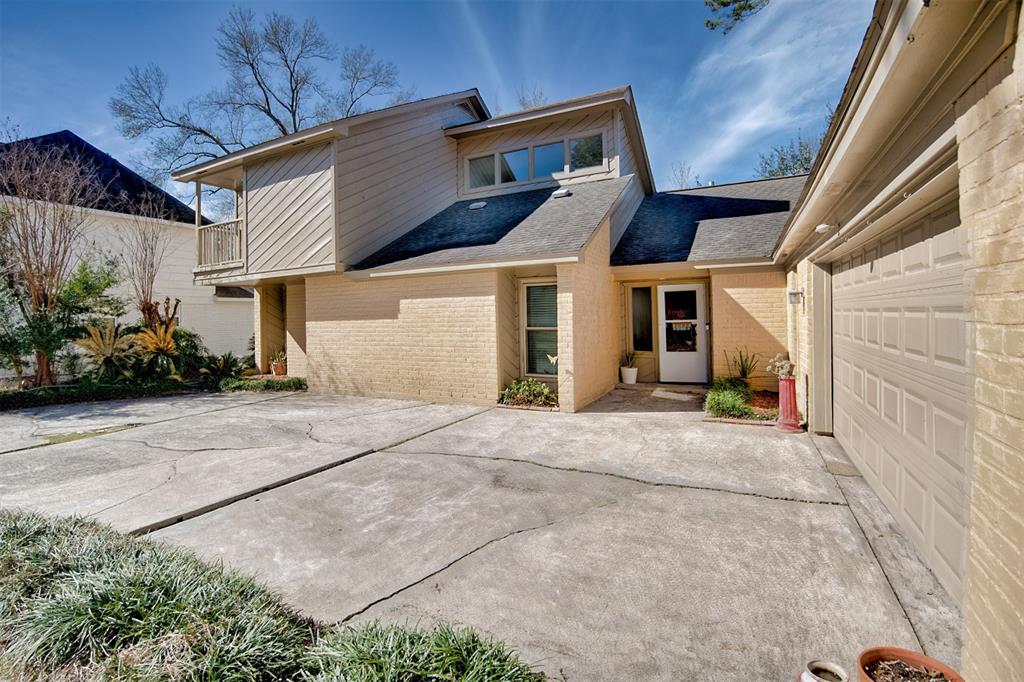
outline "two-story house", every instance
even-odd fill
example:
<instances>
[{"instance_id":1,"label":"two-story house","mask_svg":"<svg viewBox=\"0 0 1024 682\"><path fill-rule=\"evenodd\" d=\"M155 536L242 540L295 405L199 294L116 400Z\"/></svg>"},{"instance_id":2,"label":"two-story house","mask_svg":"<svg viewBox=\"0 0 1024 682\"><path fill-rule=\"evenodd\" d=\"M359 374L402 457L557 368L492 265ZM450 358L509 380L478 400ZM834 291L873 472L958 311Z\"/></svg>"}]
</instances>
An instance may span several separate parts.
<instances>
[{"instance_id":1,"label":"two-story house","mask_svg":"<svg viewBox=\"0 0 1024 682\"><path fill-rule=\"evenodd\" d=\"M180 171L174 178L237 191L237 219L199 228L197 283L256 287L256 356L264 368L271 352L285 348L289 374L307 377L311 390L493 404L503 387L519 377L536 377L556 387L562 411L576 411L614 388L623 350L636 350L641 381L702 383L728 371L727 354L741 347L765 356L786 350L785 273L770 263L771 252L803 185L803 176L657 194L631 89L625 87L501 116L492 116L476 89L435 97L328 123Z\"/></svg>"}]
</instances>

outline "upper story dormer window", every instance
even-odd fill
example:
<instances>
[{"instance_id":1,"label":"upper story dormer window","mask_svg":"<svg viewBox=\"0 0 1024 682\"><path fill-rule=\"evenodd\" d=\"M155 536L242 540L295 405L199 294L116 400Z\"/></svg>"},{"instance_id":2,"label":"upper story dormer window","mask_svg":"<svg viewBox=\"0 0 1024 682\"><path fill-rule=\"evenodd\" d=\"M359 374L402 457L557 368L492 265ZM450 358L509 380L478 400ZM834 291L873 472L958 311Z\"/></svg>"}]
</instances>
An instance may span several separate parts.
<instances>
[{"instance_id":1,"label":"upper story dormer window","mask_svg":"<svg viewBox=\"0 0 1024 682\"><path fill-rule=\"evenodd\" d=\"M550 142L496 152L481 156L469 158L466 162L467 185L470 190L550 179L560 179L578 174L607 171L608 161L603 132L597 132Z\"/></svg>"}]
</instances>

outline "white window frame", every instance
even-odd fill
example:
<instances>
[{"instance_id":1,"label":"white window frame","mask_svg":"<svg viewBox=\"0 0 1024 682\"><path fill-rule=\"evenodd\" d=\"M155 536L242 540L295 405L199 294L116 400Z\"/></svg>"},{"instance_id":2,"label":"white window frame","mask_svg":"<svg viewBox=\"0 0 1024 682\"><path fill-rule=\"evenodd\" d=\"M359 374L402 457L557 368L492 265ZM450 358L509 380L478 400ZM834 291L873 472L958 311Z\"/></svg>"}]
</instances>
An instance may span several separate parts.
<instances>
[{"instance_id":1,"label":"white window frame","mask_svg":"<svg viewBox=\"0 0 1024 682\"><path fill-rule=\"evenodd\" d=\"M489 192L494 190L527 185L554 182L561 180L608 173L611 168L611 159L609 147L611 136L608 129L601 128L572 132L560 137L496 148L489 152L466 156L463 163L464 189L466 194ZM574 171L570 171L570 140L589 137L600 134L602 141L602 161L600 165ZM526 180L504 183L500 182L500 154L528 149L529 165L529 176ZM535 148L549 145L561 142L563 153L562 171L551 175L538 177L535 173ZM471 188L469 163L489 156L493 159L495 183Z\"/></svg>"},{"instance_id":2,"label":"white window frame","mask_svg":"<svg viewBox=\"0 0 1024 682\"><path fill-rule=\"evenodd\" d=\"M522 377L531 377L541 380L556 381L558 376L558 364L554 374L532 373L528 372L528 352L527 339L529 331L554 331L556 335L556 345L558 341L557 280L553 278L530 278L520 280L520 303L519 307L520 323L520 373ZM556 286L556 327L528 327L527 304L527 288L534 286Z\"/></svg>"}]
</instances>

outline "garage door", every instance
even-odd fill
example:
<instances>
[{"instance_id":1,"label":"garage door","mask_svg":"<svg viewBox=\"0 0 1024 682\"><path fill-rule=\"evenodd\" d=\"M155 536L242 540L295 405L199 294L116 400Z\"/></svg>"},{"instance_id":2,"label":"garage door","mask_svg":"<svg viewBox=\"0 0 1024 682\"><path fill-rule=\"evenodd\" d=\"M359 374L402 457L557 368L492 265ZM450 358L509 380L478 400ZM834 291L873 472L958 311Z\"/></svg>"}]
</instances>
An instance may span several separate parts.
<instances>
[{"instance_id":1,"label":"garage door","mask_svg":"<svg viewBox=\"0 0 1024 682\"><path fill-rule=\"evenodd\" d=\"M954 598L962 597L966 555L969 501L967 336L964 287L965 241L955 201L930 211L928 215L833 262L833 390L835 435L917 547L922 556Z\"/></svg>"}]
</instances>

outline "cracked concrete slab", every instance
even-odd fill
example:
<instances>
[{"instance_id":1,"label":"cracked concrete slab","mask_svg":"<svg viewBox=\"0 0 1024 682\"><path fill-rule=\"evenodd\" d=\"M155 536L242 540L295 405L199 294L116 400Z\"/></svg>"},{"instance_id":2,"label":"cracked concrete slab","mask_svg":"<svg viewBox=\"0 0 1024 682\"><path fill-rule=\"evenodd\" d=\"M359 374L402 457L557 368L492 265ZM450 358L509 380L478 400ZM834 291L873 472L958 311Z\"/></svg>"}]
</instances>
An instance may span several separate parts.
<instances>
[{"instance_id":1,"label":"cracked concrete slab","mask_svg":"<svg viewBox=\"0 0 1024 682\"><path fill-rule=\"evenodd\" d=\"M0 446L0 453L47 444L47 436L93 431L131 424L147 424L218 411L287 397L279 394L240 393L225 394L195 394L50 406L21 410L0 414L0 434L4 434Z\"/></svg>"},{"instance_id":2,"label":"cracked concrete slab","mask_svg":"<svg viewBox=\"0 0 1024 682\"><path fill-rule=\"evenodd\" d=\"M330 621L341 620L485 544L492 539L521 529L547 524L638 493L642 485L611 478L545 471L512 463L417 457L378 453L316 476L314 480L300 481L160 531L152 537L173 541L263 576L308 614Z\"/></svg>"},{"instance_id":3,"label":"cracked concrete slab","mask_svg":"<svg viewBox=\"0 0 1024 682\"><path fill-rule=\"evenodd\" d=\"M670 414L652 414L641 417L612 414L566 414L508 410L493 410L411 441L394 449L406 453L445 453L528 460L553 466L622 474L651 481L725 490L771 497L835 503L845 502L832 476L825 470L814 445L806 434L795 435L783 434L764 427L683 421Z\"/></svg>"},{"instance_id":4,"label":"cracked concrete slab","mask_svg":"<svg viewBox=\"0 0 1024 682\"><path fill-rule=\"evenodd\" d=\"M235 404L240 409L220 409L75 442L0 454L0 506L30 508L54 514L80 514L92 516L122 530L137 531L165 525L229 503L256 492L300 478L479 413L480 407L372 401L332 411L329 400L306 413L308 421L267 419L265 415L251 415L254 404ZM273 402L287 409L287 400ZM268 404L269 413L281 414Z\"/></svg>"},{"instance_id":5,"label":"cracked concrete slab","mask_svg":"<svg viewBox=\"0 0 1024 682\"><path fill-rule=\"evenodd\" d=\"M525 657L553 676L573 680L794 679L807 659L822 658L839 661L851 670L858 650L880 641L915 648L915 636L847 508L763 500L726 493L662 489L653 489L549 527L513 536L455 564L448 570L376 606L359 617L413 622L448 621L474 626L517 646Z\"/></svg>"},{"instance_id":6,"label":"cracked concrete slab","mask_svg":"<svg viewBox=\"0 0 1024 682\"><path fill-rule=\"evenodd\" d=\"M472 625L521 649L528 661L569 680L621 680L736 679L739 670L759 679L793 679L807 659L826 656L850 666L857 650L880 641L916 647L915 635L847 507L773 500L722 492L664 488L603 475L550 470L525 463L387 452L374 455L154 533L154 537L181 544L265 577L301 610L327 621L380 618L424 623L438 620Z\"/></svg>"}]
</instances>

